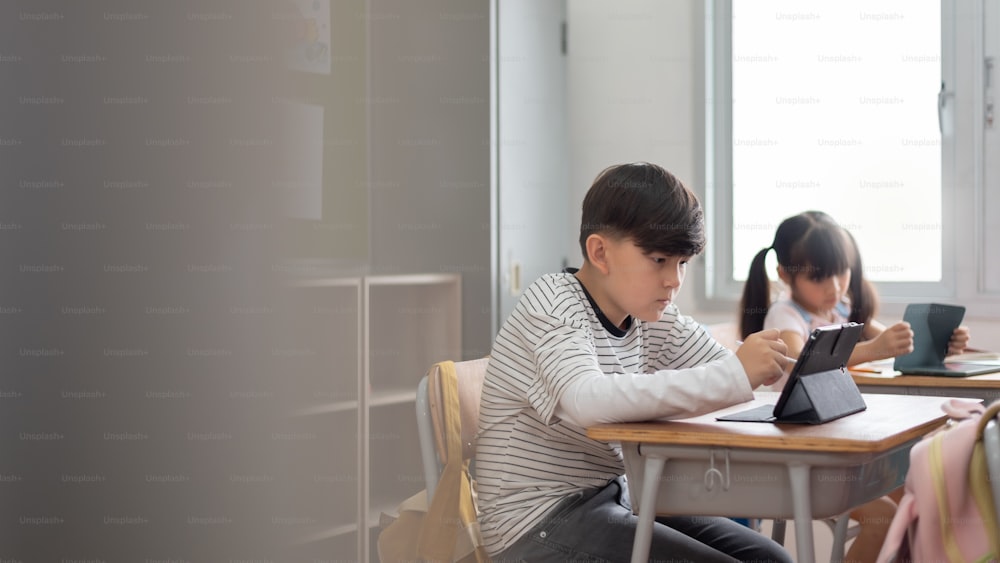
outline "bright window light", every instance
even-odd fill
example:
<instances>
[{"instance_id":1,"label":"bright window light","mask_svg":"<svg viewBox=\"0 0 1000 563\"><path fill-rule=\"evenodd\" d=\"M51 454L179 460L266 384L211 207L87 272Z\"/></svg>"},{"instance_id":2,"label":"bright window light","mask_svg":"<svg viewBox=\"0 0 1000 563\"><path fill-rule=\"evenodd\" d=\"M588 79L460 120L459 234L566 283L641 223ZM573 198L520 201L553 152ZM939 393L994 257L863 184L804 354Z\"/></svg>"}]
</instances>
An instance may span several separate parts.
<instances>
[{"instance_id":1,"label":"bright window light","mask_svg":"<svg viewBox=\"0 0 1000 563\"><path fill-rule=\"evenodd\" d=\"M733 267L735 280L745 280L751 258L762 248L770 245L777 225L784 218L812 208L827 212L854 234L863 254L866 276L875 281L935 282L942 278L942 166L937 97L941 82L941 9L939 1L787 1L732 2Z\"/></svg>"}]
</instances>

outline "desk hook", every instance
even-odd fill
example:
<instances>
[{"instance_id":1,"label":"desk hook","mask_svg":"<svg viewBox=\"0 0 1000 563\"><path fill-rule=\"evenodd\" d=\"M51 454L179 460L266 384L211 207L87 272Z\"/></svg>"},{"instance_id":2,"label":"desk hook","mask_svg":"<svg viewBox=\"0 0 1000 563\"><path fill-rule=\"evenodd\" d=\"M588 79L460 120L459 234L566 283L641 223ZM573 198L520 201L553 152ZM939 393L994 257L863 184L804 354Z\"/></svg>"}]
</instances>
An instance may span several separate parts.
<instances>
[{"instance_id":1,"label":"desk hook","mask_svg":"<svg viewBox=\"0 0 1000 563\"><path fill-rule=\"evenodd\" d=\"M707 491L712 491L715 486L715 480L718 476L723 491L728 491L730 487L730 468L729 449L725 450L725 476L720 470L715 467L715 449L710 450L710 468L705 472L704 479L704 484Z\"/></svg>"}]
</instances>

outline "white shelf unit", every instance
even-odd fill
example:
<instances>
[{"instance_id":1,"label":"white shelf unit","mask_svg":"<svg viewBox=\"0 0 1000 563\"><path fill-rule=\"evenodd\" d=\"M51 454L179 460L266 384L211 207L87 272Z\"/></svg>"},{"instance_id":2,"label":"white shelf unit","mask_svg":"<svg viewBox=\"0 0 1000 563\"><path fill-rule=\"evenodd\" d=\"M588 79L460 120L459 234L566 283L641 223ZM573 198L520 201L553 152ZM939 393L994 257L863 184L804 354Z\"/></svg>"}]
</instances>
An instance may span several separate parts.
<instances>
[{"instance_id":1,"label":"white shelf unit","mask_svg":"<svg viewBox=\"0 0 1000 563\"><path fill-rule=\"evenodd\" d=\"M420 379L435 361L462 359L461 332L461 275L448 273L435 274L370 276L363 278L366 330L364 349L366 394L363 426L366 430L364 459L369 480L364 508L369 540L366 560L377 561L376 547L379 513L393 511L401 501L424 488L424 482L415 421L416 388Z\"/></svg>"},{"instance_id":2,"label":"white shelf unit","mask_svg":"<svg viewBox=\"0 0 1000 563\"><path fill-rule=\"evenodd\" d=\"M418 274L300 280L292 283L284 305L285 320L279 335L275 374L289 381L281 402L286 414L282 430L293 436L317 437L303 442L290 454L287 470L296 476L296 484L284 491L290 511L313 520L290 539L295 556L307 560L378 561L376 547L380 512L392 512L400 502L424 487L415 419L416 386L433 362L461 358L461 276L457 274ZM333 444L329 449L315 447L327 443Z\"/></svg>"},{"instance_id":3,"label":"white shelf unit","mask_svg":"<svg viewBox=\"0 0 1000 563\"><path fill-rule=\"evenodd\" d=\"M296 560L327 560L333 555L339 560L363 561L367 540L363 492L366 486L366 466L359 454L364 446L363 406L366 387L364 383L364 279L358 276L294 281L282 302L280 330L275 336L279 344L272 354L275 359L275 375L285 381L279 403L285 412L279 431L289 436L285 474L294 475L294 484L284 487L281 498L285 513L294 515L303 522L289 538L290 556Z\"/></svg>"}]
</instances>

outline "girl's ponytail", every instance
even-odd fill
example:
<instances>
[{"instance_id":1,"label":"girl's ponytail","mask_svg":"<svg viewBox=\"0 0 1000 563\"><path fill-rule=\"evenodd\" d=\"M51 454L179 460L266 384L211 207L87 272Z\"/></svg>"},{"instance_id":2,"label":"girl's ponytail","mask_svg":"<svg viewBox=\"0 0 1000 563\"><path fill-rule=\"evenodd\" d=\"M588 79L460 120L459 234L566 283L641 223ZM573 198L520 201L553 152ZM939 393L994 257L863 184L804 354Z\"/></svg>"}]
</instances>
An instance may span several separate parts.
<instances>
[{"instance_id":1,"label":"girl's ponytail","mask_svg":"<svg viewBox=\"0 0 1000 563\"><path fill-rule=\"evenodd\" d=\"M877 306L877 293L872 283L864 277L862 258L853 235L844 228L845 233L854 249L854 260L851 266L851 280L849 286L849 293L851 305L850 321L868 324L874 316Z\"/></svg>"},{"instance_id":2,"label":"girl's ponytail","mask_svg":"<svg viewBox=\"0 0 1000 563\"><path fill-rule=\"evenodd\" d=\"M740 337L745 339L748 335L763 329L765 317L770 306L770 282L765 267L765 262L767 254L773 247L761 249L754 257L750 266L741 301L740 324Z\"/></svg>"}]
</instances>

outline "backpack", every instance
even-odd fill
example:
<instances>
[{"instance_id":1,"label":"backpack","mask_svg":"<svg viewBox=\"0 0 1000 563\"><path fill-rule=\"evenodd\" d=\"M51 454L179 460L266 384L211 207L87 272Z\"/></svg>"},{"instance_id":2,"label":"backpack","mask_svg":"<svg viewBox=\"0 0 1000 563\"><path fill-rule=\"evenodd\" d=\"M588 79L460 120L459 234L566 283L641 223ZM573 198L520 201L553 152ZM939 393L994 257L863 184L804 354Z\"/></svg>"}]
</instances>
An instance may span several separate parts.
<instances>
[{"instance_id":1,"label":"backpack","mask_svg":"<svg viewBox=\"0 0 1000 563\"><path fill-rule=\"evenodd\" d=\"M897 562L974 562L997 561L1000 555L996 513L982 437L984 426L1000 412L1000 400L985 408L979 402L950 400L941 407L952 417L945 426L914 445L910 452L910 464L905 481L904 493L890 526L878 557L878 563Z\"/></svg>"}]
</instances>

